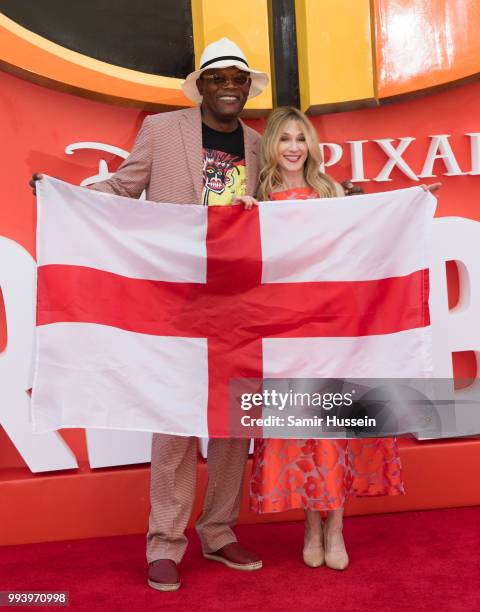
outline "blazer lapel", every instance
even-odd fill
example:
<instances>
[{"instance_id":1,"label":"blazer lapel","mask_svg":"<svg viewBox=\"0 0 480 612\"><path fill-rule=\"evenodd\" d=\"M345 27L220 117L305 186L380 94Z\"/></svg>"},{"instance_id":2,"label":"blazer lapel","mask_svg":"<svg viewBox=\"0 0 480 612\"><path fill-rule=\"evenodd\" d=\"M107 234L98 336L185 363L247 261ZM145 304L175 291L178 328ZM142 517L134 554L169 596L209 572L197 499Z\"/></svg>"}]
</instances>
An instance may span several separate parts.
<instances>
[{"instance_id":1,"label":"blazer lapel","mask_svg":"<svg viewBox=\"0 0 480 612\"><path fill-rule=\"evenodd\" d=\"M186 110L181 117L180 128L185 150L186 157L198 205L201 201L203 184L202 172L203 164L202 137L200 108L196 107L191 109Z\"/></svg>"},{"instance_id":2,"label":"blazer lapel","mask_svg":"<svg viewBox=\"0 0 480 612\"><path fill-rule=\"evenodd\" d=\"M257 186L258 168L257 150L255 144L256 139L252 138L251 132L247 128L243 122L241 122L243 127L244 137L245 156L247 184L246 185L246 195L250 195L255 196Z\"/></svg>"}]
</instances>

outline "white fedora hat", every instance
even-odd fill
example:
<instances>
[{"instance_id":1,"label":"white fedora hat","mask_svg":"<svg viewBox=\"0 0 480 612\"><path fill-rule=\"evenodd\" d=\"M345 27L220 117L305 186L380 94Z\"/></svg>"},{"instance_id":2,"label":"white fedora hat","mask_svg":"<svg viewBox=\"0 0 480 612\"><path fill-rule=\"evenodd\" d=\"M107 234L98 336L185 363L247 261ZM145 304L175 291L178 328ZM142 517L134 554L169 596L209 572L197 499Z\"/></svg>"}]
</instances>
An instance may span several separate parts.
<instances>
[{"instance_id":1,"label":"white fedora hat","mask_svg":"<svg viewBox=\"0 0 480 612\"><path fill-rule=\"evenodd\" d=\"M205 48L200 59L200 68L188 75L182 85L183 91L187 97L197 103L201 103L202 99L197 87L196 82L203 71L207 69L218 68L225 68L234 66L250 74L251 80L251 85L248 98L252 98L260 94L268 84L269 79L267 74L263 72L251 69L248 64L244 54L236 44L227 38L223 38L212 43Z\"/></svg>"}]
</instances>

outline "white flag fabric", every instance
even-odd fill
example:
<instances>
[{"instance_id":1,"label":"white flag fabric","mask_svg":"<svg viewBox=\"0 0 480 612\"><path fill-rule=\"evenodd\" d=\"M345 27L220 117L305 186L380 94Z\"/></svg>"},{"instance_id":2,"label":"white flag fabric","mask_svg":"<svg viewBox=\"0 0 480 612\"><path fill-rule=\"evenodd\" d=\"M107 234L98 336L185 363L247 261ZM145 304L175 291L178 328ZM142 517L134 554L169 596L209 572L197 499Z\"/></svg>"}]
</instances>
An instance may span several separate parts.
<instances>
[{"instance_id":1,"label":"white flag fabric","mask_svg":"<svg viewBox=\"0 0 480 612\"><path fill-rule=\"evenodd\" d=\"M158 432L199 437L229 437L229 381L235 378L418 378L431 376L431 352L428 301L428 274L430 234L436 199L419 187L371 195L307 201L266 202L249 212L240 207L208 207L140 201L81 188L47 177L38 183L38 280L36 350L32 402L33 426L37 432L69 427L107 428Z\"/></svg>"}]
</instances>

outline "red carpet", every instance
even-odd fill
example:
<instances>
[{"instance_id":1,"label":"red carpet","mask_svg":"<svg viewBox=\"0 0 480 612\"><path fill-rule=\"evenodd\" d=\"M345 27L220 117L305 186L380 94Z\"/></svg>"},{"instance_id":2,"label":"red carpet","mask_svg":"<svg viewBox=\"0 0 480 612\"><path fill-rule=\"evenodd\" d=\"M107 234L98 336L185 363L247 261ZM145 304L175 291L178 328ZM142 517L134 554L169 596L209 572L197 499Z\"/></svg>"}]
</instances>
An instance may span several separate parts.
<instances>
[{"instance_id":1,"label":"red carpet","mask_svg":"<svg viewBox=\"0 0 480 612\"><path fill-rule=\"evenodd\" d=\"M181 610L209 611L224 610L354 611L377 609L391 611L480 611L480 507L346 518L345 533L351 560L351 567L346 572L336 572L325 568L313 569L304 566L300 556L303 534L302 524L295 522L238 526L237 532L242 542L262 553L265 567L257 572L237 572L202 558L196 534L190 533L191 544L182 565L182 587L177 593L158 593L145 584L144 536L128 536L3 547L0 556L0 590L70 590L70 610L100 611Z\"/></svg>"}]
</instances>

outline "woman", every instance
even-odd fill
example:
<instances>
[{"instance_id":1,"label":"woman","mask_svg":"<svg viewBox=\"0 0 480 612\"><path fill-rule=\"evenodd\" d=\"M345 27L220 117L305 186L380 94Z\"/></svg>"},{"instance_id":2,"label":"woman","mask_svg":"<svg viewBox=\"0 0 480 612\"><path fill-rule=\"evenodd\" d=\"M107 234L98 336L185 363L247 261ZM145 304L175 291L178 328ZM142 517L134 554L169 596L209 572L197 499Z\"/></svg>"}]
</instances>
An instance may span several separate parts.
<instances>
[{"instance_id":1,"label":"woman","mask_svg":"<svg viewBox=\"0 0 480 612\"><path fill-rule=\"evenodd\" d=\"M333 569L344 570L349 562L342 534L344 504L348 495L398 495L404 493L399 456L395 439L365 439L361 440L329 439L295 440L260 439L255 442L253 470L251 484L251 508L258 513L286 511L295 508L303 508L305 512L305 534L303 558L307 566L316 567L324 564ZM275 110L270 116L261 142L259 186L257 195L259 200L294 200L340 196L344 195L342 187L327 175L319 171L321 156L316 131L306 116L295 108L283 107ZM246 197L240 199L249 209L257 200ZM323 522L321 512L326 516Z\"/></svg>"}]
</instances>

